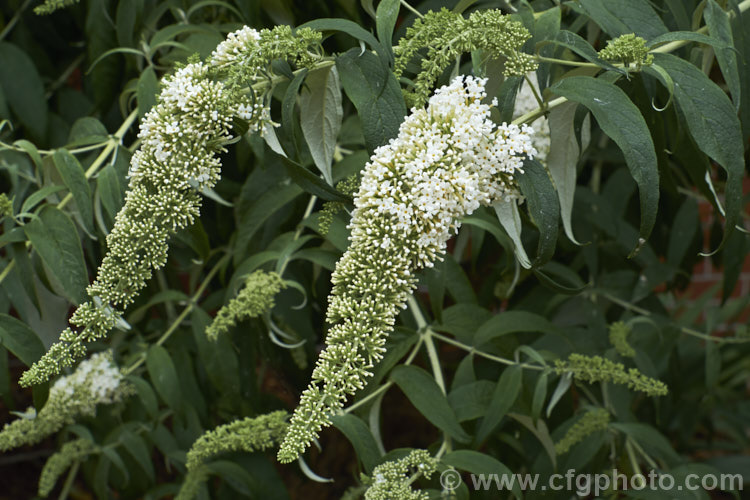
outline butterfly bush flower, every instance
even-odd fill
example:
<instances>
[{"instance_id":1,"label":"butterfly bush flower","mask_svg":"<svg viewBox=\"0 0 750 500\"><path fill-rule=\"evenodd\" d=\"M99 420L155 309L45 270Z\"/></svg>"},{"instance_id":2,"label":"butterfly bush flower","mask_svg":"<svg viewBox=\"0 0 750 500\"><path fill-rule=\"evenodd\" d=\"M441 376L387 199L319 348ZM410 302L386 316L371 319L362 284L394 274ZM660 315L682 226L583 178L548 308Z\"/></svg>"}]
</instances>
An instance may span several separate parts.
<instances>
[{"instance_id":1,"label":"butterfly bush flower","mask_svg":"<svg viewBox=\"0 0 750 500\"><path fill-rule=\"evenodd\" d=\"M311 65L316 59L310 47L320 42L320 33L304 28L293 34L288 26L258 32L246 27L232 34L216 48L209 63L193 61L164 78L157 104L144 118L140 126L141 147L133 154L129 170L129 186L124 205L116 217L114 227L107 237L108 252L99 268L96 280L87 289L92 300L79 306L69 321L74 326L63 331L58 342L22 376L20 384L26 386L47 380L85 354L87 342L104 337L120 318L119 311L131 304L150 278L153 270L163 267L167 261L168 240L178 231L193 223L200 213L201 192L214 186L220 177L220 154L232 137L230 130L236 118L245 122L251 133L269 126L270 116L265 98L257 95L252 86L258 78L269 73L271 60L283 58L299 65Z\"/></svg>"},{"instance_id":2,"label":"butterfly bush flower","mask_svg":"<svg viewBox=\"0 0 750 500\"><path fill-rule=\"evenodd\" d=\"M490 107L484 103L486 80L460 76L431 96L427 109L414 109L401 125L398 136L376 150L364 169L350 224L350 247L338 263L332 277L333 286L326 319L332 325L309 386L303 394L279 453L281 462L293 461L312 441L323 427L330 425L330 415L342 407L348 396L363 388L372 368L383 356L386 338L393 329L397 314L416 285L416 270L433 266L445 251L447 241L460 227L459 219L483 205L519 196L513 176L522 169L523 156L533 157L536 153L531 143L532 128L504 124L497 126L489 119Z\"/></svg>"},{"instance_id":3,"label":"butterfly bush flower","mask_svg":"<svg viewBox=\"0 0 750 500\"><path fill-rule=\"evenodd\" d=\"M83 361L71 375L61 377L52 385L46 405L36 414L32 407L20 418L6 425L0 433L0 451L5 451L28 444L35 444L81 417L90 417L95 415L97 405L114 403L123 399L132 393L132 387L124 381L124 376L112 360L112 353L109 351L92 355L88 360Z\"/></svg>"}]
</instances>

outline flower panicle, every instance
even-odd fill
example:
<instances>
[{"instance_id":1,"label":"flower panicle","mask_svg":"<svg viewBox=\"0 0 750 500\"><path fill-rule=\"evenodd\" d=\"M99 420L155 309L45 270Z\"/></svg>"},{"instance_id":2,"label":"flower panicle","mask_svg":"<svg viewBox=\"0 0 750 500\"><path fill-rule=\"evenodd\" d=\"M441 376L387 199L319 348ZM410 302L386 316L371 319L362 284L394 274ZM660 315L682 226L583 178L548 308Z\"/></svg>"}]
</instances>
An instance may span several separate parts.
<instances>
[{"instance_id":1,"label":"flower panicle","mask_svg":"<svg viewBox=\"0 0 750 500\"><path fill-rule=\"evenodd\" d=\"M234 299L220 309L213 321L206 329L206 334L209 339L216 340L220 334L225 332L239 321L260 316L265 312L273 308L275 302L274 298L280 290L287 286L277 273L258 270L249 275L244 282L243 287Z\"/></svg>"},{"instance_id":2,"label":"flower panicle","mask_svg":"<svg viewBox=\"0 0 750 500\"><path fill-rule=\"evenodd\" d=\"M325 350L320 354L310 385L303 394L279 453L280 462L292 461L309 446L323 427L330 425L330 415L342 408L348 396L362 389L385 352L385 343L395 324L395 318L416 285L416 271L433 265L444 253L448 239L458 230L460 218L497 200L519 196L514 178L515 173L522 170L522 157L536 155L530 140L531 127L502 124L497 126L489 119L490 107L483 102L485 80L459 76L449 85L437 90L430 100L427 109L414 109L401 125L398 136L376 150L364 169L360 186L355 196L350 229L350 246L337 264L331 279L333 285L326 320L332 325L328 332Z\"/></svg>"},{"instance_id":3,"label":"flower panicle","mask_svg":"<svg viewBox=\"0 0 750 500\"><path fill-rule=\"evenodd\" d=\"M569 373L577 380L589 383L600 382L609 382L624 385L633 390L643 392L649 396L665 396L668 392L668 388L663 382L646 376L635 368L626 369L624 365L599 356L590 356L574 353L566 360L555 360L555 370L558 374Z\"/></svg>"},{"instance_id":4,"label":"flower panicle","mask_svg":"<svg viewBox=\"0 0 750 500\"><path fill-rule=\"evenodd\" d=\"M25 416L5 425L0 434L0 451L5 451L28 444L34 444L57 432L66 425L71 424L81 417L90 417L95 415L97 405L115 403L131 395L135 390L124 379L124 375L114 363L111 350L94 354L88 359L80 363L72 374L58 378L50 389L48 400L43 408L37 413L31 407Z\"/></svg>"},{"instance_id":5,"label":"flower panicle","mask_svg":"<svg viewBox=\"0 0 750 500\"><path fill-rule=\"evenodd\" d=\"M245 122L250 132L262 131L272 124L267 99L256 94L252 84L271 73L271 61L282 58L301 65L311 65L316 57L315 49L320 43L320 33L307 29L293 31L288 27L257 31L246 27L231 34L217 48L207 63L194 58L163 79L157 103L142 120L139 133L140 147L132 156L128 175L129 185L124 204L107 239L108 251L98 270L96 279L86 290L92 300L79 306L70 319L71 327L62 332L59 341L22 376L20 383L24 386L40 383L56 375L86 354L86 343L105 337L120 319L120 311L131 304L150 279L153 271L166 265L169 239L182 229L194 223L200 214L202 192L213 187L219 179L221 166L219 155L232 137L235 118Z\"/></svg>"},{"instance_id":6,"label":"flower panicle","mask_svg":"<svg viewBox=\"0 0 750 500\"><path fill-rule=\"evenodd\" d=\"M556 453L560 455L567 453L571 447L585 439L592 434L598 431L607 429L610 421L610 414L605 408L597 408L588 411L568 429L563 438L554 445Z\"/></svg>"}]
</instances>

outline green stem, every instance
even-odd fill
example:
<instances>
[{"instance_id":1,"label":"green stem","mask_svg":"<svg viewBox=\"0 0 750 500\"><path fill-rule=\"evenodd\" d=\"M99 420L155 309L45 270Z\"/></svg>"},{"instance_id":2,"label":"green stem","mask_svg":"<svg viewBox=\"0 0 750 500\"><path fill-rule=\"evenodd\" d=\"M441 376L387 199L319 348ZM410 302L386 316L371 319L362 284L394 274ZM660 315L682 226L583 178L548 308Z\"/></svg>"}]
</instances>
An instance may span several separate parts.
<instances>
[{"instance_id":1,"label":"green stem","mask_svg":"<svg viewBox=\"0 0 750 500\"><path fill-rule=\"evenodd\" d=\"M71 467L61 491L59 496L59 500L64 500L67 498L79 469L80 465L80 461L76 460Z\"/></svg>"},{"instance_id":2,"label":"green stem","mask_svg":"<svg viewBox=\"0 0 750 500\"><path fill-rule=\"evenodd\" d=\"M513 360L493 355L480 350L456 340L433 331L431 331L431 336L444 342L460 348L472 354L509 366L518 366L522 368L543 371L545 368L541 366L525 363L520 363Z\"/></svg>"},{"instance_id":3,"label":"green stem","mask_svg":"<svg viewBox=\"0 0 750 500\"><path fill-rule=\"evenodd\" d=\"M306 209L293 237L293 241L298 240L302 233L303 229L302 223L311 214L315 204L317 200L317 196L313 195L310 199L306 208ZM277 274L282 277L290 259L290 255L286 255L284 259L281 263Z\"/></svg>"},{"instance_id":4,"label":"green stem","mask_svg":"<svg viewBox=\"0 0 750 500\"><path fill-rule=\"evenodd\" d=\"M415 14L417 17L421 18L425 17L421 13L404 0L400 0L401 5L403 6L408 10Z\"/></svg>"},{"instance_id":5,"label":"green stem","mask_svg":"<svg viewBox=\"0 0 750 500\"><path fill-rule=\"evenodd\" d=\"M684 333L688 335L708 341L715 342L719 344L738 344L750 342L750 338L728 337L718 337L703 333L687 327L680 327L680 330ZM652 316L653 313L641 307L604 292L599 291L599 294L608 300L624 308L645 316Z\"/></svg>"},{"instance_id":6,"label":"green stem","mask_svg":"<svg viewBox=\"0 0 750 500\"><path fill-rule=\"evenodd\" d=\"M4 39L13 28L20 18L23 13L32 1L30 0L26 0L16 11L13 17L9 21L4 28L2 32L0 32L0 41Z\"/></svg>"},{"instance_id":7,"label":"green stem","mask_svg":"<svg viewBox=\"0 0 750 500\"><path fill-rule=\"evenodd\" d=\"M230 257L228 253L220 259L208 273L179 316L172 322L170 326L160 337L154 344L159 346L163 345L179 326L193 310L211 280L214 276ZM139 367L146 360L146 354L144 351L135 362L123 371L124 375L129 375Z\"/></svg>"}]
</instances>

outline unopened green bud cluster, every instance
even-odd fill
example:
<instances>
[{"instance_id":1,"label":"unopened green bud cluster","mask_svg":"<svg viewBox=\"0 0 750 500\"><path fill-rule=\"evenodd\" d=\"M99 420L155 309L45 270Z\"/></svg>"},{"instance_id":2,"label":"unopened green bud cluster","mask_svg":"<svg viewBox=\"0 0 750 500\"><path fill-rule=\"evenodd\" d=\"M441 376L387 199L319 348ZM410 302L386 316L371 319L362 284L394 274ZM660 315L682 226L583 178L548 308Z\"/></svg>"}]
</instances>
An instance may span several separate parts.
<instances>
[{"instance_id":1,"label":"unopened green bud cluster","mask_svg":"<svg viewBox=\"0 0 750 500\"><path fill-rule=\"evenodd\" d=\"M78 439L64 444L59 451L55 453L46 461L41 474L38 487L38 493L40 497L46 498L52 490L60 477L67 469L77 462L83 461L88 455L99 452L99 447L94 443L87 439Z\"/></svg>"},{"instance_id":2,"label":"unopened green bud cluster","mask_svg":"<svg viewBox=\"0 0 750 500\"><path fill-rule=\"evenodd\" d=\"M133 154L129 171L129 186L124 205L116 217L114 227L107 237L108 252L99 268L96 280L87 289L92 300L81 305L69 320L77 330L68 327L49 351L22 376L21 384L25 386L46 381L86 353L86 343L104 337L120 318L119 311L130 305L150 278L153 270L163 267L167 261L168 240L179 230L193 223L200 213L201 191L214 187L220 176L220 154L231 137L231 128L235 118L246 122L251 132L261 131L272 125L267 101L250 86L242 94L241 87L273 74L269 66L271 59L285 58L294 63L311 64L314 58L309 44L319 44L320 34L309 30L300 30L293 34L289 28L283 27L259 31L245 27L232 34L216 48L207 64L195 60L164 79L158 101L141 123L139 137L142 146Z\"/></svg>"},{"instance_id":3,"label":"unopened green bud cluster","mask_svg":"<svg viewBox=\"0 0 750 500\"><path fill-rule=\"evenodd\" d=\"M667 386L662 382L646 376L634 368L626 369L623 364L614 362L600 356L590 356L574 353L569 356L568 361L556 360L555 369L558 374L569 373L577 380L589 383L600 382L609 382L624 385L631 389L642 392L650 396L662 396L668 393Z\"/></svg>"},{"instance_id":4,"label":"unopened green bud cluster","mask_svg":"<svg viewBox=\"0 0 750 500\"><path fill-rule=\"evenodd\" d=\"M6 193L0 193L0 218L7 216L13 216L13 210L12 201L7 197Z\"/></svg>"},{"instance_id":5,"label":"unopened green bud cluster","mask_svg":"<svg viewBox=\"0 0 750 500\"><path fill-rule=\"evenodd\" d=\"M408 28L405 35L394 50L396 57L394 71L397 77L401 76L408 64L421 49L428 48L427 55L421 60L421 71L416 78L413 92L406 96L410 104L419 107L424 105L432 91L435 82L447 67L463 54L476 50L483 50L488 57L504 60L504 76L521 76L536 69L537 65L532 56L520 51L524 43L531 35L523 25L497 10L476 11L466 18L443 7L439 12L430 11Z\"/></svg>"},{"instance_id":6,"label":"unopened green bud cluster","mask_svg":"<svg viewBox=\"0 0 750 500\"><path fill-rule=\"evenodd\" d=\"M344 203L336 201L327 201L324 204L320 212L320 216L318 220L319 230L322 235L327 235L334 217L338 213L344 208ZM343 194L353 196L359 186L359 176L355 174L341 181L336 184L336 189Z\"/></svg>"},{"instance_id":7,"label":"unopened green bud cluster","mask_svg":"<svg viewBox=\"0 0 750 500\"><path fill-rule=\"evenodd\" d=\"M273 308L275 302L274 299L280 290L286 287L278 273L258 270L249 275L245 280L244 284L237 296L219 310L213 321L206 330L206 334L211 340L216 340L220 334L225 332L239 321L260 316L265 312Z\"/></svg>"},{"instance_id":8,"label":"unopened green bud cluster","mask_svg":"<svg viewBox=\"0 0 750 500\"><path fill-rule=\"evenodd\" d=\"M88 360L81 362L73 374L59 378L51 387L46 405L37 413L30 407L26 415L6 425L0 433L0 451L5 451L24 445L37 443L75 421L81 417L90 417L95 415L97 405L118 402L133 393L132 387L123 380L123 375L113 363L111 351L93 354Z\"/></svg>"},{"instance_id":9,"label":"unopened green bud cluster","mask_svg":"<svg viewBox=\"0 0 750 500\"><path fill-rule=\"evenodd\" d=\"M632 346L628 342L627 338L630 333L630 329L627 324L621 321L613 323L609 326L609 340L612 345L619 354L624 357L634 357L636 353Z\"/></svg>"},{"instance_id":10,"label":"unopened green bud cluster","mask_svg":"<svg viewBox=\"0 0 750 500\"><path fill-rule=\"evenodd\" d=\"M607 429L610 419L610 414L606 409L598 408L586 412L574 425L569 428L563 438L555 444L555 450L558 455L563 454L568 452L572 446L582 441L592 434L598 431Z\"/></svg>"},{"instance_id":11,"label":"unopened green bud cluster","mask_svg":"<svg viewBox=\"0 0 750 500\"><path fill-rule=\"evenodd\" d=\"M425 492L412 489L411 485L418 475L423 476L428 479L437 470L437 460L430 455L426 450L413 450L405 457L398 460L386 462L374 468L372 475L366 482L369 486L364 496L365 500L427 500L430 496Z\"/></svg>"},{"instance_id":12,"label":"unopened green bud cluster","mask_svg":"<svg viewBox=\"0 0 750 500\"><path fill-rule=\"evenodd\" d=\"M78 3L81 0L44 0L44 3L34 8L34 12L38 15L43 15L50 14L56 11Z\"/></svg>"},{"instance_id":13,"label":"unopened green bud cluster","mask_svg":"<svg viewBox=\"0 0 750 500\"><path fill-rule=\"evenodd\" d=\"M200 436L193 444L187 455L187 473L176 500L190 500L196 496L202 483L208 478L208 472L205 463L220 454L231 452L251 452L267 450L278 444L288 425L286 419L288 415L285 411L276 411L271 413L254 417L248 417L228 424L222 425Z\"/></svg>"},{"instance_id":14,"label":"unopened green bud cluster","mask_svg":"<svg viewBox=\"0 0 750 500\"><path fill-rule=\"evenodd\" d=\"M644 65L652 65L654 56L650 54L645 39L634 34L625 34L607 42L607 46L599 52L600 57L606 60L622 62L626 67L634 65L638 68Z\"/></svg>"}]
</instances>

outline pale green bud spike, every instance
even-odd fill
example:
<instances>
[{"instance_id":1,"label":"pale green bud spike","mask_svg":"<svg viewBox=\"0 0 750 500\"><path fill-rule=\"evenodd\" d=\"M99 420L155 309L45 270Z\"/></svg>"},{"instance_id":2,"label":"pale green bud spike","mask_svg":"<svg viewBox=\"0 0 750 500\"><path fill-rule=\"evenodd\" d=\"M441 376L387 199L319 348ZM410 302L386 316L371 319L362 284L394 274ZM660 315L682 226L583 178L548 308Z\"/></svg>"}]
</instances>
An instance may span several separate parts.
<instances>
[{"instance_id":1,"label":"pale green bud spike","mask_svg":"<svg viewBox=\"0 0 750 500\"><path fill-rule=\"evenodd\" d=\"M420 475L428 479L437 470L437 461L425 450L413 450L410 454L399 460L386 462L374 468L372 475L369 479L365 475L365 484L370 485L364 496L365 500L390 500L394 499L405 500L427 500L430 496L425 492L412 489L411 485Z\"/></svg>"},{"instance_id":2,"label":"pale green bud spike","mask_svg":"<svg viewBox=\"0 0 750 500\"><path fill-rule=\"evenodd\" d=\"M555 369L558 374L571 373L576 380L590 383L599 382L608 382L625 385L631 389L643 392L649 396L662 396L668 393L667 386L662 382L646 376L634 368L626 369L623 364L614 362L600 356L588 356L575 353L570 355L567 361L556 360Z\"/></svg>"},{"instance_id":3,"label":"pale green bud spike","mask_svg":"<svg viewBox=\"0 0 750 500\"><path fill-rule=\"evenodd\" d=\"M206 462L223 453L243 451L247 452L262 451L274 447L281 439L288 426L286 419L288 414L284 411L277 411L256 417L249 417L223 425L205 433L196 440L187 454L187 473L176 500L190 500L198 494L201 484L207 479L209 471L205 465Z\"/></svg>"},{"instance_id":4,"label":"pale green bud spike","mask_svg":"<svg viewBox=\"0 0 750 500\"><path fill-rule=\"evenodd\" d=\"M624 357L629 357L631 358L635 356L635 351L628 342L627 338L630 333L630 329L622 320L609 325L609 340L612 345L619 354Z\"/></svg>"},{"instance_id":5,"label":"pale green bud spike","mask_svg":"<svg viewBox=\"0 0 750 500\"><path fill-rule=\"evenodd\" d=\"M212 323L206 328L206 334L211 340L216 340L220 334L225 332L239 321L260 316L265 312L273 308L275 302L274 299L278 292L286 286L280 276L276 273L257 270L248 276L245 280L243 287L235 298L219 310Z\"/></svg>"},{"instance_id":6,"label":"pale green bud spike","mask_svg":"<svg viewBox=\"0 0 750 500\"><path fill-rule=\"evenodd\" d=\"M569 428L564 436L559 442L555 443L555 450L558 455L567 453L571 447L580 442L590 435L600 430L605 430L608 426L610 419L610 414L606 409L600 408L587 411L573 426Z\"/></svg>"},{"instance_id":7,"label":"pale green bud spike","mask_svg":"<svg viewBox=\"0 0 750 500\"><path fill-rule=\"evenodd\" d=\"M261 132L273 125L267 103L251 86L258 80L273 76L271 61L281 58L299 66L309 66L315 61L320 47L321 34L309 29L293 31L287 25L260 31L245 27L231 34L215 50L206 64L194 58L163 79L157 103L141 121L139 137L140 147L132 156L128 176L130 180L124 204L107 239L108 252L98 270L97 277L87 290L92 300L81 305L69 320L72 326L62 333L58 342L22 376L20 384L26 386L46 381L85 355L87 343L105 337L121 316L119 311L131 304L150 279L153 271L166 265L169 239L198 218L202 201L201 192L214 187L220 176L220 154L231 140L235 123L243 123L248 132Z\"/></svg>"},{"instance_id":8,"label":"pale green bud spike","mask_svg":"<svg viewBox=\"0 0 750 500\"><path fill-rule=\"evenodd\" d=\"M34 9L35 14L39 15L43 15L50 14L58 10L77 4L81 0L45 0L43 4L36 7Z\"/></svg>"},{"instance_id":9,"label":"pale green bud spike","mask_svg":"<svg viewBox=\"0 0 750 500\"><path fill-rule=\"evenodd\" d=\"M7 197L6 193L0 193L0 219L5 216L12 216L13 212L12 201Z\"/></svg>"},{"instance_id":10,"label":"pale green bud spike","mask_svg":"<svg viewBox=\"0 0 750 500\"><path fill-rule=\"evenodd\" d=\"M70 467L75 463L82 461L89 455L94 453L98 453L99 449L97 445L88 439L80 439L64 444L60 450L49 457L44 466L39 480L38 493L40 497L46 498L52 490L57 482L59 477Z\"/></svg>"}]
</instances>

